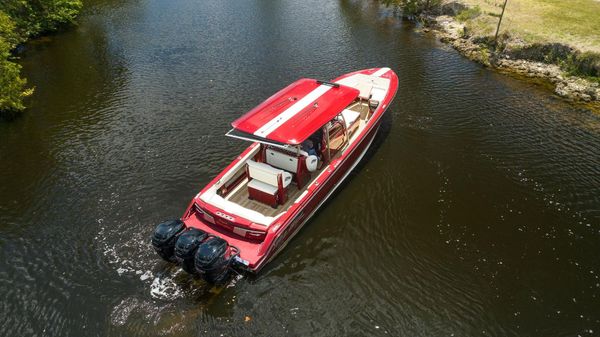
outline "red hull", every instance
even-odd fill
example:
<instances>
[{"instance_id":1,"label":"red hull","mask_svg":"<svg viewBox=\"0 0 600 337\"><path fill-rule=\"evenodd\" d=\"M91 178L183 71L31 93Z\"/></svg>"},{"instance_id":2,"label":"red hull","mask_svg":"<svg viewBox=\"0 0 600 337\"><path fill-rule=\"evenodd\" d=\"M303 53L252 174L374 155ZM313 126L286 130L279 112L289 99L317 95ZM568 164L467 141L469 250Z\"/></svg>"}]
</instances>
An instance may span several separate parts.
<instances>
[{"instance_id":1,"label":"red hull","mask_svg":"<svg viewBox=\"0 0 600 337\"><path fill-rule=\"evenodd\" d=\"M196 196L191 202L182 219L187 227L197 228L226 240L229 244L238 248L240 252L239 257L243 268L252 272L257 272L280 251L284 248L289 241L302 227L336 189L358 163L371 144L380 126L383 115L397 92L398 80L394 72L385 68L374 68L344 75L336 79L336 82L355 74L363 74L370 75L377 72L384 72L380 76L390 80L390 85L385 96L373 113L372 117L368 121L365 128L361 130L356 141L352 142L340 157L331 161L307 188L307 191L280 216L266 228L251 221L208 203L201 199L201 195L212 186L220 182L224 175L238 163L253 154L259 145L255 143L250 146Z\"/></svg>"}]
</instances>

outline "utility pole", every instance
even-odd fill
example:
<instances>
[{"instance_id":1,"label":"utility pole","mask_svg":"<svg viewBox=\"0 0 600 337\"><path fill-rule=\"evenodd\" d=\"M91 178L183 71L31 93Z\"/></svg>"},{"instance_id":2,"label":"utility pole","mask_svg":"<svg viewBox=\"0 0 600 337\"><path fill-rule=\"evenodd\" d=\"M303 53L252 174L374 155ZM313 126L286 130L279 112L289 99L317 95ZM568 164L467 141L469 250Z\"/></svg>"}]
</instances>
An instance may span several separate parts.
<instances>
[{"instance_id":1,"label":"utility pole","mask_svg":"<svg viewBox=\"0 0 600 337\"><path fill-rule=\"evenodd\" d=\"M508 0L504 0L504 3L502 7L502 10L498 23L494 39L494 50L496 49L497 45L497 40L499 32L499 31L503 17Z\"/></svg>"}]
</instances>

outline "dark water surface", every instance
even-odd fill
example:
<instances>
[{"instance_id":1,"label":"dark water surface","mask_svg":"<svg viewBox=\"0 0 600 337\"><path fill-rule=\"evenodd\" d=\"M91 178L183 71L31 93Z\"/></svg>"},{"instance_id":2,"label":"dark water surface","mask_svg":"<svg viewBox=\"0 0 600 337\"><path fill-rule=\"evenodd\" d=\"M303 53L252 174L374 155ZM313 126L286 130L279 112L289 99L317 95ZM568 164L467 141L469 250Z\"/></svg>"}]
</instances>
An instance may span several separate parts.
<instances>
[{"instance_id":1,"label":"dark water surface","mask_svg":"<svg viewBox=\"0 0 600 337\"><path fill-rule=\"evenodd\" d=\"M554 98L544 88L483 69L374 5L344 1L242 1L90 0L78 28L30 45L22 60L25 75L37 89L31 108L22 119L0 125L0 336L478 336L582 336L600 334L600 117ZM182 214L190 199L247 144L223 137L233 119L299 77L332 78L351 70L387 65L399 73L399 92L365 161L319 213L260 275L238 279L222 290L213 289L160 261L150 249L148 238L157 221Z\"/></svg>"}]
</instances>

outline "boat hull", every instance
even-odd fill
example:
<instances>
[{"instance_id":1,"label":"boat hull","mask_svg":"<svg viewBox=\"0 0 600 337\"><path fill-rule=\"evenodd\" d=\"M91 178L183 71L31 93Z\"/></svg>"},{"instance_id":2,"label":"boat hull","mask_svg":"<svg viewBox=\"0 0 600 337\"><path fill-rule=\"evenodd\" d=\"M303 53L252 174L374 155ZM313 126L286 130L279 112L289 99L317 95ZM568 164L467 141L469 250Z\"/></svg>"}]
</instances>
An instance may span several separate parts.
<instances>
[{"instance_id":1,"label":"boat hull","mask_svg":"<svg viewBox=\"0 0 600 337\"><path fill-rule=\"evenodd\" d=\"M221 184L221 180L228 170L232 170L240 161L244 161L255 153L259 144L254 143L239 156L192 200L182 219L187 227L198 228L212 235L218 236L224 239L232 246L236 247L239 251L237 267L255 273L259 271L281 251L340 186L364 156L372 143L381 124L383 116L396 93L398 80L395 73L390 70L386 73L384 68L374 68L344 75L333 81L342 80L346 77L359 73L371 75L383 71L390 80L390 86L385 97L381 102L355 140L346 148L341 156L331 161L309 185L303 193L279 216L264 231L260 231L262 227L246 219L241 218L226 209L216 207L203 199L202 194L215 184ZM240 227L243 233L255 231L262 234L260 239L254 240L240 234Z\"/></svg>"}]
</instances>

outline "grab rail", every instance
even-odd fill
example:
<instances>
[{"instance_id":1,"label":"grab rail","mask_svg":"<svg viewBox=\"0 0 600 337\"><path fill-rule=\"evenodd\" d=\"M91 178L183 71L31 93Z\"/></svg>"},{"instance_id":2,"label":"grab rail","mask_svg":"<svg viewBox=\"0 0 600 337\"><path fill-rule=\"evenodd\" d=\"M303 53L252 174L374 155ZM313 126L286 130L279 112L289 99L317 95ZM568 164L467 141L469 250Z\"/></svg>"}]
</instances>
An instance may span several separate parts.
<instances>
[{"instance_id":1,"label":"grab rail","mask_svg":"<svg viewBox=\"0 0 600 337\"><path fill-rule=\"evenodd\" d=\"M316 80L317 84L327 85L335 88L339 88L340 85L338 83L328 82L329 81Z\"/></svg>"}]
</instances>

